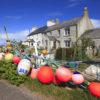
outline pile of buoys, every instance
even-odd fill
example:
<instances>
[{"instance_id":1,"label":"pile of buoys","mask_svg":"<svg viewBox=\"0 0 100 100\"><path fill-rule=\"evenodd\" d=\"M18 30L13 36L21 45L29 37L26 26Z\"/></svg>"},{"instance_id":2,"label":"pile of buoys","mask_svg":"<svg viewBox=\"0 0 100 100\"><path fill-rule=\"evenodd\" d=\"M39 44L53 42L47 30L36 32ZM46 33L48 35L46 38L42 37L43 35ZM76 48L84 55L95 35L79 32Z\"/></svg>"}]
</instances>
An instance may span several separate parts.
<instances>
[{"instance_id":1,"label":"pile of buoys","mask_svg":"<svg viewBox=\"0 0 100 100\"><path fill-rule=\"evenodd\" d=\"M16 55L12 55L14 54L7 52L9 53L0 53L0 60L2 60L4 56L5 61L10 61L17 65L18 65L17 68L17 73L20 75L29 75L33 80L37 78L39 81L40 82L43 84L47 84L54 83L55 85L59 85L63 83L70 82L70 81L74 83L75 85L79 85L85 82L85 80L82 74L76 71L77 72L73 72L70 68L70 64L64 67L65 66L61 66L59 67L54 71L53 72L52 66L47 65L41 66L40 67L36 69L37 68L33 68L33 65L32 65L30 60L26 59L20 59L22 58ZM98 82L92 82L88 85L88 89L92 95L98 97L96 98L100 98L100 83ZM45 56L48 52L45 50L41 52L44 54ZM71 64L72 68L74 66L72 62Z\"/></svg>"},{"instance_id":2,"label":"pile of buoys","mask_svg":"<svg viewBox=\"0 0 100 100\"><path fill-rule=\"evenodd\" d=\"M77 74L73 73L70 69L64 67L60 67L57 69L56 70L55 75L52 68L53 67L47 66L43 66L39 68L38 69L32 68L30 75L31 78L33 79L37 78L40 82L44 84L48 84L53 82L55 85L59 85L60 83L72 81L73 83L77 85L81 84L85 81L83 75L79 73L75 73Z\"/></svg>"}]
</instances>

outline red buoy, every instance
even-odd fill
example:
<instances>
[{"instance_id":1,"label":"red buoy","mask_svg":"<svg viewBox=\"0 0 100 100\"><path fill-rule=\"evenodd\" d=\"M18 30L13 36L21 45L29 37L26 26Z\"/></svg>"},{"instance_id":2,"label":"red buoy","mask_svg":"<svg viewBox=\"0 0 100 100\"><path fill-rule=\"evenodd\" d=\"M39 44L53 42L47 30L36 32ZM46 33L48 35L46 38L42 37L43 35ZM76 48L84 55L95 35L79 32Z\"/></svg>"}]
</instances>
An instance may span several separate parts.
<instances>
[{"instance_id":1,"label":"red buoy","mask_svg":"<svg viewBox=\"0 0 100 100\"><path fill-rule=\"evenodd\" d=\"M21 58L17 56L14 56L13 58L13 62L14 64L18 64L20 62Z\"/></svg>"},{"instance_id":2,"label":"red buoy","mask_svg":"<svg viewBox=\"0 0 100 100\"><path fill-rule=\"evenodd\" d=\"M71 80L72 74L72 72L67 68L63 67L59 67L56 71L56 75L59 81L63 82L67 82Z\"/></svg>"},{"instance_id":3,"label":"red buoy","mask_svg":"<svg viewBox=\"0 0 100 100\"><path fill-rule=\"evenodd\" d=\"M58 80L58 79L55 75L53 82L55 85L60 85L62 82Z\"/></svg>"},{"instance_id":4,"label":"red buoy","mask_svg":"<svg viewBox=\"0 0 100 100\"><path fill-rule=\"evenodd\" d=\"M44 67L40 67L39 72L38 70L37 77L38 79L41 83L48 84L52 82L54 78L54 76L52 68L48 66L42 66Z\"/></svg>"},{"instance_id":5,"label":"red buoy","mask_svg":"<svg viewBox=\"0 0 100 100\"><path fill-rule=\"evenodd\" d=\"M92 95L97 97L100 98L100 83L98 82L91 82L88 87L89 90Z\"/></svg>"}]
</instances>

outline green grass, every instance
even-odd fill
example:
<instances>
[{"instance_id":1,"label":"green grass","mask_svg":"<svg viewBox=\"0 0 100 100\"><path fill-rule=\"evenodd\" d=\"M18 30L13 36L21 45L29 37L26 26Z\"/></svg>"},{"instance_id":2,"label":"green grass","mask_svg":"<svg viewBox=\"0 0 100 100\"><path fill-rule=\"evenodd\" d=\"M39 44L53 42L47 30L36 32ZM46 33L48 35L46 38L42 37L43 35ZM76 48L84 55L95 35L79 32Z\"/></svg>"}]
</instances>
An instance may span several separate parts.
<instances>
[{"instance_id":1,"label":"green grass","mask_svg":"<svg viewBox=\"0 0 100 100\"><path fill-rule=\"evenodd\" d=\"M86 90L85 90L78 88L72 88L70 89L66 87L61 87L53 85L55 84L44 85L46 84L41 84L37 79L33 80L29 78L28 79L25 83L25 87L26 85L31 91L36 92L37 92L46 96L50 96L54 98L54 100L100 100L94 97Z\"/></svg>"}]
</instances>

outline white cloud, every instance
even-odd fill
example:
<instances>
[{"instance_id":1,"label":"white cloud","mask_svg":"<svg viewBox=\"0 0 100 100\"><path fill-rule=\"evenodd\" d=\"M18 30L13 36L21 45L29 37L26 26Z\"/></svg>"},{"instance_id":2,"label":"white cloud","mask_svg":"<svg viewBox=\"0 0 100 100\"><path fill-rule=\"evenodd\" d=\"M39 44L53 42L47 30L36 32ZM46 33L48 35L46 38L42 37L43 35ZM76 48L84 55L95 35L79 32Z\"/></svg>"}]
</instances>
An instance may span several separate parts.
<instances>
[{"instance_id":1,"label":"white cloud","mask_svg":"<svg viewBox=\"0 0 100 100\"><path fill-rule=\"evenodd\" d=\"M68 8L74 7L80 4L80 2L86 1L84 0L69 0L69 5L68 3L67 8Z\"/></svg>"},{"instance_id":2,"label":"white cloud","mask_svg":"<svg viewBox=\"0 0 100 100\"><path fill-rule=\"evenodd\" d=\"M17 20L22 19L22 16L5 16L5 18L9 19L13 19Z\"/></svg>"},{"instance_id":3,"label":"white cloud","mask_svg":"<svg viewBox=\"0 0 100 100\"><path fill-rule=\"evenodd\" d=\"M95 28L100 28L100 19L91 19L92 22Z\"/></svg>"},{"instance_id":4,"label":"white cloud","mask_svg":"<svg viewBox=\"0 0 100 100\"><path fill-rule=\"evenodd\" d=\"M69 0L69 2L75 2L80 0Z\"/></svg>"},{"instance_id":5,"label":"white cloud","mask_svg":"<svg viewBox=\"0 0 100 100\"><path fill-rule=\"evenodd\" d=\"M54 17L56 16L60 16L64 15L60 12L51 12L53 13L49 13L48 16Z\"/></svg>"},{"instance_id":6,"label":"white cloud","mask_svg":"<svg viewBox=\"0 0 100 100\"><path fill-rule=\"evenodd\" d=\"M77 2L84 1L86 0L69 0L69 2Z\"/></svg>"},{"instance_id":7,"label":"white cloud","mask_svg":"<svg viewBox=\"0 0 100 100\"><path fill-rule=\"evenodd\" d=\"M25 39L29 33L29 30L24 30L22 31L13 33L9 33L9 38L12 39L21 40L25 40Z\"/></svg>"},{"instance_id":8,"label":"white cloud","mask_svg":"<svg viewBox=\"0 0 100 100\"><path fill-rule=\"evenodd\" d=\"M29 30L23 30L18 32L12 33L8 33L9 39L11 40L16 39L14 40L20 41L20 40L24 41L29 33ZM0 45L5 44L6 40L6 36L3 32L3 34L1 34L0 39Z\"/></svg>"},{"instance_id":9,"label":"white cloud","mask_svg":"<svg viewBox=\"0 0 100 100\"><path fill-rule=\"evenodd\" d=\"M79 3L75 2L76 3L72 3L67 6L69 8L77 6Z\"/></svg>"}]
</instances>

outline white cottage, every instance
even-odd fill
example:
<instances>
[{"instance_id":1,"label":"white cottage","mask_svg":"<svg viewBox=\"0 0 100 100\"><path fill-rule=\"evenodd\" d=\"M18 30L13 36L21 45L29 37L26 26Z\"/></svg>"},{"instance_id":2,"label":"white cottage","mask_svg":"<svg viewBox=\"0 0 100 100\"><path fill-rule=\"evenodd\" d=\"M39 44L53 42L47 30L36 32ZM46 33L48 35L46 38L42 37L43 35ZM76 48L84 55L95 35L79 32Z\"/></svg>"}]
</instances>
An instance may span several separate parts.
<instances>
[{"instance_id":1,"label":"white cottage","mask_svg":"<svg viewBox=\"0 0 100 100\"><path fill-rule=\"evenodd\" d=\"M38 41L38 47L41 48L46 48L50 51L54 49L57 49L58 47L67 48L71 47L82 34L86 31L94 28L90 19L89 18L88 11L87 7L85 7L83 13L83 15L77 18L74 18L70 20L66 21L62 23L60 23L57 21L52 20L48 21L47 20L47 25L44 26L37 29L38 28L34 28L32 32L27 36L27 41L31 41L29 42L31 46L33 46L35 41Z\"/></svg>"}]
</instances>

